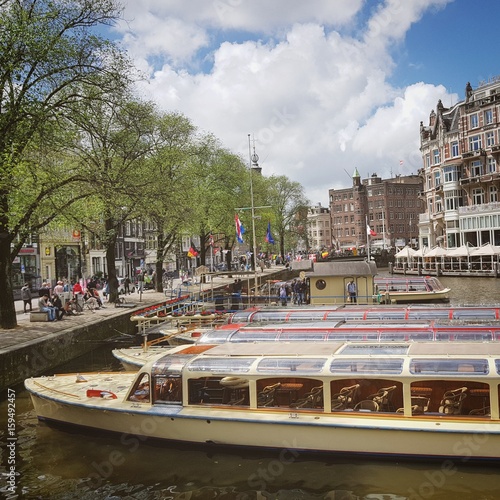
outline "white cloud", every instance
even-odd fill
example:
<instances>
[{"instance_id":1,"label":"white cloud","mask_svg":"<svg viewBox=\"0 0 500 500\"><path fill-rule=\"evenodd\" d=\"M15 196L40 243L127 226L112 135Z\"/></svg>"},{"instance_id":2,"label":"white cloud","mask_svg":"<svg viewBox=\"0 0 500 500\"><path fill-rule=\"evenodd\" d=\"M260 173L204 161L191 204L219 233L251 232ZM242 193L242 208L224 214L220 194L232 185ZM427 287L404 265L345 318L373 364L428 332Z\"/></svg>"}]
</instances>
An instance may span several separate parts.
<instances>
[{"instance_id":1,"label":"white cloud","mask_svg":"<svg viewBox=\"0 0 500 500\"><path fill-rule=\"evenodd\" d=\"M244 158L248 156L247 133L254 134L264 175L283 174L303 184L311 201L327 205L329 187L346 187L356 166L363 177L375 171L380 175L417 172L419 131L419 122L426 119L440 97L445 103L450 100L444 88L420 83L401 90L388 84L394 65L390 55L395 44L402 40L412 23L417 22L428 8L444 6L450 0L389 0L371 13L367 23L356 25L366 14L361 0L355 1L244 0L189 1L141 0L128 5L125 15L130 21L123 40L140 67L151 72L150 82L140 87L148 98L154 98L164 110L181 111L203 130L213 132L225 145ZM208 54L210 60L209 69L202 72ZM405 162L400 172L396 171L402 158ZM220 43L226 33L233 38ZM227 12L221 16L222 6Z\"/></svg>"}]
</instances>

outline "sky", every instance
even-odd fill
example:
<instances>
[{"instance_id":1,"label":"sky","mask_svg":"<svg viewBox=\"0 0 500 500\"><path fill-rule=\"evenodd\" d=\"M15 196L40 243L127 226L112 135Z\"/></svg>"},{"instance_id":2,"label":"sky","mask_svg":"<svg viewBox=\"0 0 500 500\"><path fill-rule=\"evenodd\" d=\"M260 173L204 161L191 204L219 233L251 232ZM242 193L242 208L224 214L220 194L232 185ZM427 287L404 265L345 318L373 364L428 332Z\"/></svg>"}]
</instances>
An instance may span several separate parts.
<instances>
[{"instance_id":1,"label":"sky","mask_svg":"<svg viewBox=\"0 0 500 500\"><path fill-rule=\"evenodd\" d=\"M419 151L419 126L421 121L426 125L440 98L446 108L463 99L467 81L475 88L500 73L494 20L500 19L500 2L495 0L291 0L122 0L124 4L123 20L114 27L111 36L123 46L144 77L137 85L142 97L155 101L163 112L183 112L201 132L214 134L226 148L238 155L249 165L249 145L258 154L263 176L285 175L292 181L299 182L312 205L328 206L328 190L350 187L355 168L363 178L376 174L384 178L417 173L422 163Z\"/></svg>"}]
</instances>

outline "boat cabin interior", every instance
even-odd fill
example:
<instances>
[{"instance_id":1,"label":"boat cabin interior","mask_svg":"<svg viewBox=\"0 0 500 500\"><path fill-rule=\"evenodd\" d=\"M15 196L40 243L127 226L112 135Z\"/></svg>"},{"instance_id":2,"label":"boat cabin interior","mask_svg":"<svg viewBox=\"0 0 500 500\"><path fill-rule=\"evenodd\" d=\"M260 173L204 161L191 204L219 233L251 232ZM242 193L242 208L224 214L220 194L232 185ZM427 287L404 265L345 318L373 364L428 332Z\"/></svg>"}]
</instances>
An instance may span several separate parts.
<instances>
[{"instance_id":1,"label":"boat cabin interior","mask_svg":"<svg viewBox=\"0 0 500 500\"><path fill-rule=\"evenodd\" d=\"M395 417L499 419L499 403L500 345L483 343L407 343L377 344L355 343L306 343L233 344L192 346L161 357L147 366L139 373L127 399L138 404L171 405L182 407L288 412L292 415L301 411L337 415L382 415Z\"/></svg>"}]
</instances>

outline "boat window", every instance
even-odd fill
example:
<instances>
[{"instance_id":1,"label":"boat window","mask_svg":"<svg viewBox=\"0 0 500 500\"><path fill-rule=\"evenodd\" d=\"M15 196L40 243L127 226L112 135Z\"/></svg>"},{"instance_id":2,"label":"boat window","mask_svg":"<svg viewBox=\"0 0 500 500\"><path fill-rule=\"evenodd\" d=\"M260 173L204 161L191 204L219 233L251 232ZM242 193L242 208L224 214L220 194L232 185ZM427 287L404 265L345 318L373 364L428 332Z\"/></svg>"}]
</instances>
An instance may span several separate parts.
<instances>
[{"instance_id":1,"label":"boat window","mask_svg":"<svg viewBox=\"0 0 500 500\"><path fill-rule=\"evenodd\" d=\"M222 343L227 342L233 333L238 331L237 329L231 330L221 329L223 330L213 330L205 333L198 341L199 344L218 344Z\"/></svg>"},{"instance_id":2,"label":"boat window","mask_svg":"<svg viewBox=\"0 0 500 500\"><path fill-rule=\"evenodd\" d=\"M487 375L489 371L487 359L413 359L410 363L410 373L429 374L444 374L467 375L473 373L476 375Z\"/></svg>"},{"instance_id":3,"label":"boat window","mask_svg":"<svg viewBox=\"0 0 500 500\"><path fill-rule=\"evenodd\" d=\"M311 310L307 310L303 311L291 311L288 315L288 321L316 321L325 319L326 313L324 310L317 311Z\"/></svg>"},{"instance_id":4,"label":"boat window","mask_svg":"<svg viewBox=\"0 0 500 500\"><path fill-rule=\"evenodd\" d=\"M284 311L283 312L277 311L262 313L258 312L253 315L251 322L281 322L286 321L289 313Z\"/></svg>"},{"instance_id":5,"label":"boat window","mask_svg":"<svg viewBox=\"0 0 500 500\"><path fill-rule=\"evenodd\" d=\"M380 320L387 319L405 319L406 313L407 312L403 309L395 311L396 310L388 311L368 311L366 315L366 319L376 319Z\"/></svg>"},{"instance_id":6,"label":"boat window","mask_svg":"<svg viewBox=\"0 0 500 500\"><path fill-rule=\"evenodd\" d=\"M326 358L306 358L301 357L297 358L263 358L258 364L257 371L261 373L282 372L286 372L290 371L304 373L317 373L321 372L326 361Z\"/></svg>"},{"instance_id":7,"label":"boat window","mask_svg":"<svg viewBox=\"0 0 500 500\"><path fill-rule=\"evenodd\" d=\"M490 331L484 330L477 330L479 331L469 330L441 331L437 330L436 333L436 339L442 341L449 341L453 340L462 341L488 341L492 340L492 335Z\"/></svg>"},{"instance_id":8,"label":"boat window","mask_svg":"<svg viewBox=\"0 0 500 500\"><path fill-rule=\"evenodd\" d=\"M244 378L236 377L205 377L201 378L188 380L188 400L190 404L203 404L218 405L241 406L249 406L249 380Z\"/></svg>"},{"instance_id":9,"label":"boat window","mask_svg":"<svg viewBox=\"0 0 500 500\"><path fill-rule=\"evenodd\" d=\"M341 350L340 354L345 355L396 355L407 354L409 347L408 345L398 344L371 344L367 345L359 344L354 344L352 345L347 345Z\"/></svg>"},{"instance_id":10,"label":"boat window","mask_svg":"<svg viewBox=\"0 0 500 500\"><path fill-rule=\"evenodd\" d=\"M151 371L152 375L164 375L173 372L180 373L187 362L193 358L197 353L193 353L188 355L174 355L167 355L162 357L155 362L153 366ZM202 346L206 349L211 346Z\"/></svg>"},{"instance_id":11,"label":"boat window","mask_svg":"<svg viewBox=\"0 0 500 500\"><path fill-rule=\"evenodd\" d=\"M475 309L458 309L452 312L452 319L469 319L471 318L476 319L496 319L496 313L495 309L479 309L473 308Z\"/></svg>"},{"instance_id":12,"label":"boat window","mask_svg":"<svg viewBox=\"0 0 500 500\"><path fill-rule=\"evenodd\" d=\"M408 309L408 319L449 319L449 309L442 308L442 309L435 308L435 309L420 310L418 309Z\"/></svg>"},{"instance_id":13,"label":"boat window","mask_svg":"<svg viewBox=\"0 0 500 500\"><path fill-rule=\"evenodd\" d=\"M281 341L324 341L326 334L324 331L316 331L312 330L306 331L285 331L280 332L279 339Z\"/></svg>"},{"instance_id":14,"label":"boat window","mask_svg":"<svg viewBox=\"0 0 500 500\"><path fill-rule=\"evenodd\" d=\"M154 384L154 403L178 404L182 404L182 380L179 376L173 377L157 376L153 378Z\"/></svg>"},{"instance_id":15,"label":"boat window","mask_svg":"<svg viewBox=\"0 0 500 500\"><path fill-rule=\"evenodd\" d=\"M333 373L367 373L400 374L403 368L403 359L394 358L396 359L376 359L345 358L332 360L329 370Z\"/></svg>"},{"instance_id":16,"label":"boat window","mask_svg":"<svg viewBox=\"0 0 500 500\"><path fill-rule=\"evenodd\" d=\"M364 319L365 315L365 311L360 309L358 310L348 310L342 311L342 310L330 312L326 315L326 319L330 321L335 320L341 320L356 319L360 320Z\"/></svg>"},{"instance_id":17,"label":"boat window","mask_svg":"<svg viewBox=\"0 0 500 500\"><path fill-rule=\"evenodd\" d=\"M277 339L279 332L275 331L256 331L254 330L246 331L243 330L236 333L231 337L230 342L252 342L269 341L273 341Z\"/></svg>"},{"instance_id":18,"label":"boat window","mask_svg":"<svg viewBox=\"0 0 500 500\"><path fill-rule=\"evenodd\" d=\"M373 342L378 340L378 332L374 332L364 333L359 331L353 330L341 330L329 332L327 336L327 341L339 341L343 340L348 341L369 341Z\"/></svg>"},{"instance_id":19,"label":"boat window","mask_svg":"<svg viewBox=\"0 0 500 500\"><path fill-rule=\"evenodd\" d=\"M129 401L140 402L150 402L150 381L148 373L144 373L137 378L133 388L128 399Z\"/></svg>"},{"instance_id":20,"label":"boat window","mask_svg":"<svg viewBox=\"0 0 500 500\"><path fill-rule=\"evenodd\" d=\"M499 375L500 373L500 360L498 359L496 359L495 362L496 370Z\"/></svg>"},{"instance_id":21,"label":"boat window","mask_svg":"<svg viewBox=\"0 0 500 500\"><path fill-rule=\"evenodd\" d=\"M245 373L249 371L250 367L257 358L229 358L225 357L221 358L210 358L199 358L192 361L188 366L189 371L225 372L232 373Z\"/></svg>"},{"instance_id":22,"label":"boat window","mask_svg":"<svg viewBox=\"0 0 500 500\"><path fill-rule=\"evenodd\" d=\"M382 331L380 334L380 341L433 341L434 335L432 331L408 331L404 330L398 331Z\"/></svg>"},{"instance_id":23,"label":"boat window","mask_svg":"<svg viewBox=\"0 0 500 500\"><path fill-rule=\"evenodd\" d=\"M262 379L257 381L257 407L281 407L292 408L297 411L304 410L323 410L323 385L321 381L308 378L292 377L294 378L278 377L280 378Z\"/></svg>"},{"instance_id":24,"label":"boat window","mask_svg":"<svg viewBox=\"0 0 500 500\"><path fill-rule=\"evenodd\" d=\"M230 319L229 323L246 323L248 322L250 317L255 311L249 310L251 311L238 311L234 312Z\"/></svg>"}]
</instances>

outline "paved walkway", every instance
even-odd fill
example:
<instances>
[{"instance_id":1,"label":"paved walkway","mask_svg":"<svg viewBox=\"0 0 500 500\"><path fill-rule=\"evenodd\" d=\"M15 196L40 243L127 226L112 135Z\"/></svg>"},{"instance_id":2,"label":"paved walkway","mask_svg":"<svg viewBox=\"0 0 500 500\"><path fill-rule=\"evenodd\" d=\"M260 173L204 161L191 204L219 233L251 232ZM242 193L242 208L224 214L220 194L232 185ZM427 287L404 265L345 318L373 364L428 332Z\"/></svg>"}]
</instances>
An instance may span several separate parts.
<instances>
[{"instance_id":1,"label":"paved walkway","mask_svg":"<svg viewBox=\"0 0 500 500\"><path fill-rule=\"evenodd\" d=\"M104 308L93 311L86 310L77 316L64 317L62 321L44 322L30 322L30 313L24 314L22 301L16 301L16 306L18 326L14 329L0 329L0 355L23 344L57 334L74 327L96 324L106 318L126 314L130 314L135 310L152 305L159 304L171 298L171 294L166 295L152 290L146 290L140 295L136 293L125 296L126 304L135 304L135 307L125 308L115 307L104 302ZM231 277L225 275L216 277L212 283L201 284L195 284L188 286L181 286L179 279L174 281L175 296L178 292L180 285L180 293L195 292L202 290L206 292L223 288L232 283L238 274L234 273ZM279 266L258 273L259 281L263 282L276 272L283 271L283 267ZM33 310L37 310L38 298L32 298ZM244 282L244 277L240 276Z\"/></svg>"}]
</instances>

